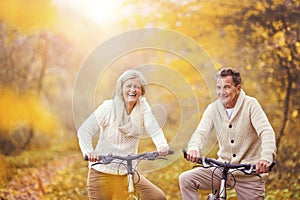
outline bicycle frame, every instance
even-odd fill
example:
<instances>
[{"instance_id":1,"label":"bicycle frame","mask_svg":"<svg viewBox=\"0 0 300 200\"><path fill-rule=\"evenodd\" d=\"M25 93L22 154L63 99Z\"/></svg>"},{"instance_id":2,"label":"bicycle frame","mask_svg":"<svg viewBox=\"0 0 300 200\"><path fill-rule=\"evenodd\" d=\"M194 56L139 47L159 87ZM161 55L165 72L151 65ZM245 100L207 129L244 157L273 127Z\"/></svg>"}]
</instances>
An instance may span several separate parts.
<instances>
[{"instance_id":1,"label":"bicycle frame","mask_svg":"<svg viewBox=\"0 0 300 200\"><path fill-rule=\"evenodd\" d=\"M222 176L221 178L219 191L215 190L216 191L212 191L214 192L210 194L209 193L208 200L213 200L226 199L227 197L226 188L227 182L228 172L230 168L226 166L225 166L222 171ZM205 160L204 158L203 160Z\"/></svg>"},{"instance_id":2,"label":"bicycle frame","mask_svg":"<svg viewBox=\"0 0 300 200\"><path fill-rule=\"evenodd\" d=\"M260 176L257 174L255 168L257 167L253 164L233 164L226 162L221 162L211 158L202 157L197 163L202 165L201 167L207 168L214 167L221 168L222 170L222 178L221 176L219 191L215 190L208 196L207 200L216 200L227 199L226 189L227 183L227 179L230 168L231 169L239 170L248 175L256 175ZM276 161L273 161L269 168L270 172L276 163ZM184 156L185 159L187 159L187 154L185 150L186 149L182 149Z\"/></svg>"}]
</instances>

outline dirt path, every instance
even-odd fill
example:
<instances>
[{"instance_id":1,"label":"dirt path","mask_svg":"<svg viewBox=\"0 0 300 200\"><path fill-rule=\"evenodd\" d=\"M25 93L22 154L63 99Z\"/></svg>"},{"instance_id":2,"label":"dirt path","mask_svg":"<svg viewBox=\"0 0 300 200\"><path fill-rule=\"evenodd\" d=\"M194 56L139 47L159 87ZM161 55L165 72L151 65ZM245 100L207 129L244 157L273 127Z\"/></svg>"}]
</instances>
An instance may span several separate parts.
<instances>
[{"instance_id":1,"label":"dirt path","mask_svg":"<svg viewBox=\"0 0 300 200\"><path fill-rule=\"evenodd\" d=\"M40 199L44 195L47 188L51 183L52 180L58 172L66 168L71 165L75 162L79 160L81 157L77 155L72 155L65 157L58 159L60 160L55 160L45 165L38 168L34 168L18 169L17 173L9 183L7 189L2 190L0 194L1 200L29 200L27 199L36 200Z\"/></svg>"}]
</instances>

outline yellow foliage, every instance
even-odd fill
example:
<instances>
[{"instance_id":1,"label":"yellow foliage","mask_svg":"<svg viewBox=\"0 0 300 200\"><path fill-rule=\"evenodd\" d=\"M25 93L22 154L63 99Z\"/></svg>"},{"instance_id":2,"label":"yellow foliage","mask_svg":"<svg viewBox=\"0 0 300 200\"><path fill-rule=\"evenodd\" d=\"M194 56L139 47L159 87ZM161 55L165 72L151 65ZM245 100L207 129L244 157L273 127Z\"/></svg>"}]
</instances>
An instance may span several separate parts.
<instances>
[{"instance_id":1,"label":"yellow foliage","mask_svg":"<svg viewBox=\"0 0 300 200\"><path fill-rule=\"evenodd\" d=\"M262 2L256 2L256 6L258 10L263 11L267 10L266 9L266 6L262 4L264 3Z\"/></svg>"},{"instance_id":2,"label":"yellow foliage","mask_svg":"<svg viewBox=\"0 0 300 200\"><path fill-rule=\"evenodd\" d=\"M300 53L300 42L296 42L295 44L297 52Z\"/></svg>"},{"instance_id":3,"label":"yellow foliage","mask_svg":"<svg viewBox=\"0 0 300 200\"><path fill-rule=\"evenodd\" d=\"M55 117L52 115L48 108L41 103L38 97L34 94L30 92L25 93L20 95L16 94L13 90L6 88L1 90L0 97L0 109L2 113L0 116L0 129L2 129L4 134L10 134L13 128L18 125L24 123L33 129L36 133L50 134L59 127L59 124Z\"/></svg>"},{"instance_id":4,"label":"yellow foliage","mask_svg":"<svg viewBox=\"0 0 300 200\"><path fill-rule=\"evenodd\" d=\"M294 110L292 113L292 117L295 118L298 116L298 110Z\"/></svg>"},{"instance_id":5,"label":"yellow foliage","mask_svg":"<svg viewBox=\"0 0 300 200\"><path fill-rule=\"evenodd\" d=\"M246 69L250 71L252 69L252 65L248 64L246 67Z\"/></svg>"},{"instance_id":6,"label":"yellow foliage","mask_svg":"<svg viewBox=\"0 0 300 200\"><path fill-rule=\"evenodd\" d=\"M50 0L1 0L0 5L0 19L8 23L11 23L19 27L23 30L31 30L38 27L42 27L46 25L52 25L56 11Z\"/></svg>"},{"instance_id":7,"label":"yellow foliage","mask_svg":"<svg viewBox=\"0 0 300 200\"><path fill-rule=\"evenodd\" d=\"M285 36L283 32L277 32L274 36L274 43L278 45L279 46L284 46L285 44Z\"/></svg>"},{"instance_id":8,"label":"yellow foliage","mask_svg":"<svg viewBox=\"0 0 300 200\"><path fill-rule=\"evenodd\" d=\"M216 63L215 64L216 69L220 69L222 66L222 64L218 62Z\"/></svg>"},{"instance_id":9,"label":"yellow foliage","mask_svg":"<svg viewBox=\"0 0 300 200\"><path fill-rule=\"evenodd\" d=\"M7 177L6 170L6 166L7 168L6 163L4 158L0 153L0 186L4 185L6 181Z\"/></svg>"}]
</instances>

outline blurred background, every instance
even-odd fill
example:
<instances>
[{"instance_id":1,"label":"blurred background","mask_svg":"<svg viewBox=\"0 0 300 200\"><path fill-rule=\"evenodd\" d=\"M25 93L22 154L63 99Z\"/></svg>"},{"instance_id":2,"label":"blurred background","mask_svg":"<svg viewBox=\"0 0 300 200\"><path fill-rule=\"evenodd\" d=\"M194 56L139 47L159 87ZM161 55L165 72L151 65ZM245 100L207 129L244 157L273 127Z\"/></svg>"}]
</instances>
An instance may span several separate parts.
<instances>
[{"instance_id":1,"label":"blurred background","mask_svg":"<svg viewBox=\"0 0 300 200\"><path fill-rule=\"evenodd\" d=\"M276 140L278 148L277 164L268 179L266 199L300 199L300 183L299 135L300 89L299 83L300 67L300 2L296 0L230 0L226 1L212 0L117 0L111 1L98 0L0 0L0 194L1 199L87 199L86 189L87 165L82 159L76 136L76 129L79 124L74 123L74 88L80 70L93 51L114 36L133 30L147 28L157 28L166 29L183 35L199 45L212 61L211 72L225 66L235 67L241 72L245 92L257 98L265 111L276 133ZM169 141L179 135L188 140L200 119L202 112L209 103L215 99L214 92L208 89L208 80L214 81L211 73L206 73L204 67L200 73L186 59L168 52L155 49L139 49L116 58L104 71L97 84L93 97L93 105L82 104L81 110L89 110L112 96L115 80L125 69L146 64L147 78L156 77L156 83L149 86L146 96L153 105L153 109ZM172 159L168 166L144 175L164 190L169 199L180 199L178 176L182 171L190 169L192 164L177 156ZM212 138L204 155L215 156L217 146ZM141 151L152 150L155 146L146 138L141 141ZM187 44L180 44L180 52L191 52L191 46ZM171 71L183 78L181 83L175 84L179 79L169 75ZM186 110L193 111L193 107L197 112L190 115L181 115ZM237 199L234 191L229 190L229 199ZM167 85L169 89L158 84L162 80L168 80ZM180 152L183 143L172 146ZM183 105L186 98L191 106ZM82 97L75 98L86 98L83 90ZM120 48L127 43L120 43ZM199 193L206 194L207 190Z\"/></svg>"}]
</instances>

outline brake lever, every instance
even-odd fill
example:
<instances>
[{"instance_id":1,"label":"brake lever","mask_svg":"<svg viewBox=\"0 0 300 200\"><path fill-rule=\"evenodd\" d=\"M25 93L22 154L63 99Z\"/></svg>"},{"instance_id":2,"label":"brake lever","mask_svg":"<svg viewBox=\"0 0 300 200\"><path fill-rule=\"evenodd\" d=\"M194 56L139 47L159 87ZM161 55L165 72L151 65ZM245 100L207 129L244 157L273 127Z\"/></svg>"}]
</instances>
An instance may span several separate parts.
<instances>
[{"instance_id":1,"label":"brake lever","mask_svg":"<svg viewBox=\"0 0 300 200\"><path fill-rule=\"evenodd\" d=\"M172 150L168 150L168 151L167 155L160 155L159 154L157 151L153 152L152 154L148 155L148 160L152 160L159 159L168 160L167 156L168 155L172 154L175 152Z\"/></svg>"},{"instance_id":2,"label":"brake lever","mask_svg":"<svg viewBox=\"0 0 300 200\"><path fill-rule=\"evenodd\" d=\"M152 153L147 155L146 158L149 160L156 160L157 156L158 158L158 153L156 152L152 152Z\"/></svg>"},{"instance_id":3,"label":"brake lever","mask_svg":"<svg viewBox=\"0 0 300 200\"><path fill-rule=\"evenodd\" d=\"M248 169L243 170L244 173L249 174L256 173L256 167L254 165L250 165L252 166ZM276 161L273 161L269 167L269 172L272 170L276 163Z\"/></svg>"},{"instance_id":4,"label":"brake lever","mask_svg":"<svg viewBox=\"0 0 300 200\"><path fill-rule=\"evenodd\" d=\"M168 160L166 156L157 156L157 160L158 159Z\"/></svg>"},{"instance_id":5,"label":"brake lever","mask_svg":"<svg viewBox=\"0 0 300 200\"><path fill-rule=\"evenodd\" d=\"M108 164L112 162L113 158L111 156L110 158L111 155L103 157L100 157L100 162L103 164Z\"/></svg>"},{"instance_id":6,"label":"brake lever","mask_svg":"<svg viewBox=\"0 0 300 200\"><path fill-rule=\"evenodd\" d=\"M254 173L254 169L255 169L253 165L250 165L252 166L248 169L243 170L244 173L247 174L252 174L253 171Z\"/></svg>"},{"instance_id":7,"label":"brake lever","mask_svg":"<svg viewBox=\"0 0 300 200\"><path fill-rule=\"evenodd\" d=\"M202 164L204 168L208 168L212 166L205 161L205 159L207 158L203 157L201 159L201 164Z\"/></svg>"}]
</instances>

